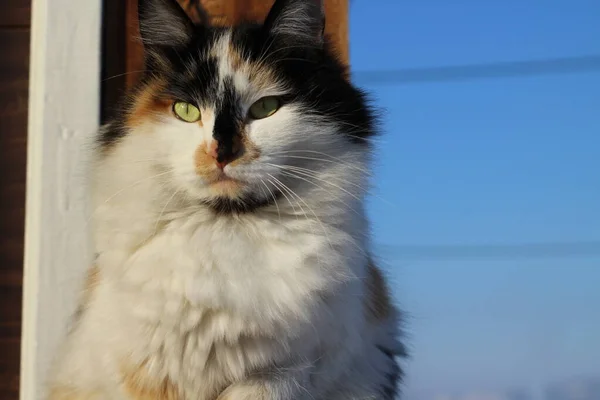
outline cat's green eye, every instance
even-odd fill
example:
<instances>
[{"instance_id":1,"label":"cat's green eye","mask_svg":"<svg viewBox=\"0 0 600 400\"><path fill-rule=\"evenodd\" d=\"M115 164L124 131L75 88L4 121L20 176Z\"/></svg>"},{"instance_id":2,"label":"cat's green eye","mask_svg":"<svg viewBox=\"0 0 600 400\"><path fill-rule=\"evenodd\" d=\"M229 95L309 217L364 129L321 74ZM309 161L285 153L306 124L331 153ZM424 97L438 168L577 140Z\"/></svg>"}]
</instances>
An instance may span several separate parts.
<instances>
[{"instance_id":1,"label":"cat's green eye","mask_svg":"<svg viewBox=\"0 0 600 400\"><path fill-rule=\"evenodd\" d=\"M281 103L280 99L274 96L266 97L260 99L250 106L249 113L250 117L254 119L263 119L271 116L281 107Z\"/></svg>"},{"instance_id":2,"label":"cat's green eye","mask_svg":"<svg viewBox=\"0 0 600 400\"><path fill-rule=\"evenodd\" d=\"M183 101L179 101L174 103L173 107L173 111L177 118L189 123L197 122L201 117L200 111L197 107L192 104Z\"/></svg>"}]
</instances>

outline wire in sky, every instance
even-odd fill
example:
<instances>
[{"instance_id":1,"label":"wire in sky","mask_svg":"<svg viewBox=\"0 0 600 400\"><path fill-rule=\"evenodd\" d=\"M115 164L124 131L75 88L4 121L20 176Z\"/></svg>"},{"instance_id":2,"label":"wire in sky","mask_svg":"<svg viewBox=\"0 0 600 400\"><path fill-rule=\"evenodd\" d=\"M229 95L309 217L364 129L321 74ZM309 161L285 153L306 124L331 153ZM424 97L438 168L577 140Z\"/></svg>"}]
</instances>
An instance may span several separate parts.
<instances>
[{"instance_id":1,"label":"wire in sky","mask_svg":"<svg viewBox=\"0 0 600 400\"><path fill-rule=\"evenodd\" d=\"M600 257L600 241L580 241L576 242L532 243L497 245L381 245L377 247L388 257L393 257L400 260L423 261L441 261L479 259L508 260L523 259L559 258Z\"/></svg>"},{"instance_id":2,"label":"wire in sky","mask_svg":"<svg viewBox=\"0 0 600 400\"><path fill-rule=\"evenodd\" d=\"M362 71L353 72L353 79L360 84L378 85L383 84L407 84L433 82L465 81L477 79L534 76L552 74L578 73L600 71L600 55L588 55L576 57L566 57L525 61L505 62L422 68L413 68L392 70Z\"/></svg>"}]
</instances>

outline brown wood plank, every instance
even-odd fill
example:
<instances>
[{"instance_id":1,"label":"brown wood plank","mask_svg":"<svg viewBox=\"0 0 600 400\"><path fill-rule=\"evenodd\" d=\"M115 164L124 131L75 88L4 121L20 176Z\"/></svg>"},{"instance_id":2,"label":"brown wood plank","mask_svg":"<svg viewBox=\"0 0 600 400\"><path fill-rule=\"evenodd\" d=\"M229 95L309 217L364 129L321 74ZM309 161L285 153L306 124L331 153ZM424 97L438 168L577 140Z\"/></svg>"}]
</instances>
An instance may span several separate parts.
<instances>
[{"instance_id":1,"label":"brown wood plank","mask_svg":"<svg viewBox=\"0 0 600 400\"><path fill-rule=\"evenodd\" d=\"M19 384L22 281L26 163L29 39L30 33L28 28L0 28L0 167L2 171L0 175L0 355L0 399L18 399ZM24 15L29 16L23 9L15 14L10 9L8 14L23 19L19 22L26 22ZM8 0L8 5L22 5L27 3L13 0Z\"/></svg>"},{"instance_id":2,"label":"brown wood plank","mask_svg":"<svg viewBox=\"0 0 600 400\"><path fill-rule=\"evenodd\" d=\"M31 0L2 0L0 4L0 27L7 28L5 27L30 26Z\"/></svg>"},{"instance_id":3,"label":"brown wood plank","mask_svg":"<svg viewBox=\"0 0 600 400\"><path fill-rule=\"evenodd\" d=\"M125 49L126 67L125 65L126 81L126 85L129 87L135 83L141 74L144 64L143 47L139 39L140 37L137 15L137 6L138 0L127 0L125 20L126 28Z\"/></svg>"},{"instance_id":4,"label":"brown wood plank","mask_svg":"<svg viewBox=\"0 0 600 400\"><path fill-rule=\"evenodd\" d=\"M101 76L102 80L101 95L101 122L104 123L110 118L112 112L117 106L118 101L126 88L126 75L123 75L127 69L126 46L127 31L125 22L126 10L126 2L123 0L104 0L103 9L102 32L102 69Z\"/></svg>"}]
</instances>

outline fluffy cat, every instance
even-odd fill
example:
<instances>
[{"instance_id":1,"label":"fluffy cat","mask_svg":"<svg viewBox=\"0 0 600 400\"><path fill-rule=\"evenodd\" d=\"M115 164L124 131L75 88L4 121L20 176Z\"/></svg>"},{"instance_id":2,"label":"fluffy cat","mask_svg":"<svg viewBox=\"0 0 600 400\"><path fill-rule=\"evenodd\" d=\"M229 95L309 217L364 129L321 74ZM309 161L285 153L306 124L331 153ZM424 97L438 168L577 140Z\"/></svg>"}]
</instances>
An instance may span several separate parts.
<instances>
[{"instance_id":1,"label":"fluffy cat","mask_svg":"<svg viewBox=\"0 0 600 400\"><path fill-rule=\"evenodd\" d=\"M364 203L371 151L368 138L375 133L375 117L363 93L352 85L324 36L324 12L320 0L277 0L263 24L242 24L230 29L193 24L174 0L139 0L141 36L146 50L146 71L141 82L120 107L114 120L100 131L96 141L93 174L95 265L90 271L79 310L52 370L48 399L289 400L390 400L396 397L401 374L399 357L405 356L400 340L399 313L391 303L384 277L372 261Z\"/></svg>"}]
</instances>

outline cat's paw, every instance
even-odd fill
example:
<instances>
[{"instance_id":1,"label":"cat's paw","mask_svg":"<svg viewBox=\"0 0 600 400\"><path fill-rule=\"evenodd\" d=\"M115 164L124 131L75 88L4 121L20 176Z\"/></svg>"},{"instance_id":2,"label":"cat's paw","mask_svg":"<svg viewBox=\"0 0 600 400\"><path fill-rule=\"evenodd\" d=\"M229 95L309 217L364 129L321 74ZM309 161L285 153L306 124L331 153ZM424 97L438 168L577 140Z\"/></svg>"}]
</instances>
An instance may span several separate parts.
<instances>
[{"instance_id":1,"label":"cat's paw","mask_svg":"<svg viewBox=\"0 0 600 400\"><path fill-rule=\"evenodd\" d=\"M222 393L216 400L275 400L270 394L266 385L258 382L245 382L243 383L233 384Z\"/></svg>"}]
</instances>

